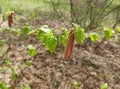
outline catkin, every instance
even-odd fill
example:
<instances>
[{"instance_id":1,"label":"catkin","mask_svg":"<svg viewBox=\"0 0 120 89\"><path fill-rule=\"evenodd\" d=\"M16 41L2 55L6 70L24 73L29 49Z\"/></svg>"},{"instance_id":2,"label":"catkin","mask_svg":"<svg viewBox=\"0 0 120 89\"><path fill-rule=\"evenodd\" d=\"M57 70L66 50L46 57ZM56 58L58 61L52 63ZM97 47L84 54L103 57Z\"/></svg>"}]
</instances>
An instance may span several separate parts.
<instances>
[{"instance_id":1,"label":"catkin","mask_svg":"<svg viewBox=\"0 0 120 89\"><path fill-rule=\"evenodd\" d=\"M68 60L70 57L72 53L74 44L74 33L72 29L69 34L68 39L66 43L66 45L64 51L64 60Z\"/></svg>"},{"instance_id":2,"label":"catkin","mask_svg":"<svg viewBox=\"0 0 120 89\"><path fill-rule=\"evenodd\" d=\"M13 23L13 19L12 12L8 17L8 26L11 27Z\"/></svg>"}]
</instances>

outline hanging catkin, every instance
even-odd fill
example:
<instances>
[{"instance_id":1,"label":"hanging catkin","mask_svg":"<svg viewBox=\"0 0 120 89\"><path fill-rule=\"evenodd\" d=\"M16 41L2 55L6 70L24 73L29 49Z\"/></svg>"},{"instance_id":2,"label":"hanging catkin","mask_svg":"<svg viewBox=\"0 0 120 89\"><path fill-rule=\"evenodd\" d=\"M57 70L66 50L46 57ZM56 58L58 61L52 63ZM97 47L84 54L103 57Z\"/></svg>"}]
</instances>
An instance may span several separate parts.
<instances>
[{"instance_id":1,"label":"hanging catkin","mask_svg":"<svg viewBox=\"0 0 120 89\"><path fill-rule=\"evenodd\" d=\"M10 13L8 17L8 26L11 27L13 23L13 16L12 15L14 14Z\"/></svg>"},{"instance_id":2,"label":"hanging catkin","mask_svg":"<svg viewBox=\"0 0 120 89\"><path fill-rule=\"evenodd\" d=\"M64 59L67 60L69 59L71 54L72 54L74 43L74 33L72 29L69 34L68 39L66 43L66 45L64 51Z\"/></svg>"}]
</instances>

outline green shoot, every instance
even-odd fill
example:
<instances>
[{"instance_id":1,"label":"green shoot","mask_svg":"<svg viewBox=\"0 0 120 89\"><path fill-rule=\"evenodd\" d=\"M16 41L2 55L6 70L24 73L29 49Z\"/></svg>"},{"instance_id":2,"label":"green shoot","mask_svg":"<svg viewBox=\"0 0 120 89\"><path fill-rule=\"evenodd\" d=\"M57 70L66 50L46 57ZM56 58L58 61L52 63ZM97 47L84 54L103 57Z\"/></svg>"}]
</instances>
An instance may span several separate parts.
<instances>
[{"instance_id":1,"label":"green shoot","mask_svg":"<svg viewBox=\"0 0 120 89\"><path fill-rule=\"evenodd\" d=\"M109 40L113 35L114 31L112 29L108 28L104 28L104 33L107 40Z\"/></svg>"},{"instance_id":2,"label":"green shoot","mask_svg":"<svg viewBox=\"0 0 120 89\"><path fill-rule=\"evenodd\" d=\"M79 83L76 81L74 81L74 88L77 89L79 88Z\"/></svg>"},{"instance_id":3,"label":"green shoot","mask_svg":"<svg viewBox=\"0 0 120 89\"><path fill-rule=\"evenodd\" d=\"M27 61L26 64L27 66L31 67L32 65L32 61Z\"/></svg>"},{"instance_id":4,"label":"green shoot","mask_svg":"<svg viewBox=\"0 0 120 89\"><path fill-rule=\"evenodd\" d=\"M98 41L100 38L98 34L96 33L91 33L90 32L89 37L92 42Z\"/></svg>"},{"instance_id":5,"label":"green shoot","mask_svg":"<svg viewBox=\"0 0 120 89\"><path fill-rule=\"evenodd\" d=\"M106 82L105 84L101 85L100 88L101 89L107 89L108 85Z\"/></svg>"},{"instance_id":6,"label":"green shoot","mask_svg":"<svg viewBox=\"0 0 120 89\"><path fill-rule=\"evenodd\" d=\"M15 79L17 74L15 69L11 66L10 67L10 68L12 72L12 74L11 79L14 80Z\"/></svg>"},{"instance_id":7,"label":"green shoot","mask_svg":"<svg viewBox=\"0 0 120 89\"><path fill-rule=\"evenodd\" d=\"M29 55L32 57L35 55L35 49L32 45L28 45L27 47Z\"/></svg>"}]
</instances>

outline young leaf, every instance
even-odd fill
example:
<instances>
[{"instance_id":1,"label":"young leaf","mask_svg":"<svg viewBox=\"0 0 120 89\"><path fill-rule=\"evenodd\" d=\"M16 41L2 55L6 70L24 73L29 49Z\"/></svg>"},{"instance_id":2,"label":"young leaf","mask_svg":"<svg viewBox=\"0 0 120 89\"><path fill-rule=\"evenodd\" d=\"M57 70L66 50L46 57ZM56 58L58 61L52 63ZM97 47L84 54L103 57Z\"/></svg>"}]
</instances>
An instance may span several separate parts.
<instances>
[{"instance_id":1,"label":"young leaf","mask_svg":"<svg viewBox=\"0 0 120 89\"><path fill-rule=\"evenodd\" d=\"M6 20L11 13L14 13L14 11L8 11L4 13L2 18L4 19L2 20Z\"/></svg>"},{"instance_id":2,"label":"young leaf","mask_svg":"<svg viewBox=\"0 0 120 89\"><path fill-rule=\"evenodd\" d=\"M10 67L10 68L12 72L12 74L11 79L14 80L15 79L17 74L15 69L11 66Z\"/></svg>"},{"instance_id":3,"label":"young leaf","mask_svg":"<svg viewBox=\"0 0 120 89\"><path fill-rule=\"evenodd\" d=\"M42 39L45 34L43 31L39 30L38 34L36 36L37 39Z\"/></svg>"},{"instance_id":4,"label":"young leaf","mask_svg":"<svg viewBox=\"0 0 120 89\"><path fill-rule=\"evenodd\" d=\"M120 34L120 27L118 27L117 30Z\"/></svg>"},{"instance_id":5,"label":"young leaf","mask_svg":"<svg viewBox=\"0 0 120 89\"><path fill-rule=\"evenodd\" d=\"M77 89L79 88L79 85L77 81L74 81L74 88Z\"/></svg>"},{"instance_id":6,"label":"young leaf","mask_svg":"<svg viewBox=\"0 0 120 89\"><path fill-rule=\"evenodd\" d=\"M106 89L108 86L108 84L106 83L102 85L101 84L100 89Z\"/></svg>"},{"instance_id":7,"label":"young leaf","mask_svg":"<svg viewBox=\"0 0 120 89\"><path fill-rule=\"evenodd\" d=\"M73 24L74 28L74 32L75 40L79 43L81 44L81 42L82 44L85 39L85 36L84 29L79 26L81 25Z\"/></svg>"},{"instance_id":8,"label":"young leaf","mask_svg":"<svg viewBox=\"0 0 120 89\"><path fill-rule=\"evenodd\" d=\"M52 30L46 25L45 25L40 28L41 30L42 31L48 34L52 32Z\"/></svg>"},{"instance_id":9,"label":"young leaf","mask_svg":"<svg viewBox=\"0 0 120 89\"><path fill-rule=\"evenodd\" d=\"M65 33L60 35L59 38L60 43L61 43L65 46L69 33L70 32L65 32Z\"/></svg>"},{"instance_id":10,"label":"young leaf","mask_svg":"<svg viewBox=\"0 0 120 89\"><path fill-rule=\"evenodd\" d=\"M30 28L28 28L30 27L26 25L24 26L22 32L23 30L23 34L27 34L28 33Z\"/></svg>"},{"instance_id":11,"label":"young leaf","mask_svg":"<svg viewBox=\"0 0 120 89\"><path fill-rule=\"evenodd\" d=\"M31 45L29 45L27 46L29 55L33 57L35 54L35 48Z\"/></svg>"},{"instance_id":12,"label":"young leaf","mask_svg":"<svg viewBox=\"0 0 120 89\"><path fill-rule=\"evenodd\" d=\"M32 61L27 61L26 64L27 66L31 67L32 65Z\"/></svg>"},{"instance_id":13,"label":"young leaf","mask_svg":"<svg viewBox=\"0 0 120 89\"><path fill-rule=\"evenodd\" d=\"M113 35L114 31L112 29L108 28L104 28L104 33L107 40L109 40Z\"/></svg>"},{"instance_id":14,"label":"young leaf","mask_svg":"<svg viewBox=\"0 0 120 89\"><path fill-rule=\"evenodd\" d=\"M57 43L57 39L53 34L49 34L51 35L48 35L45 42L46 48L46 49L52 53L53 53L56 47Z\"/></svg>"},{"instance_id":15,"label":"young leaf","mask_svg":"<svg viewBox=\"0 0 120 89\"><path fill-rule=\"evenodd\" d=\"M90 33L89 36L91 41L94 42L98 40L99 40L100 37L99 36L97 33Z\"/></svg>"}]
</instances>

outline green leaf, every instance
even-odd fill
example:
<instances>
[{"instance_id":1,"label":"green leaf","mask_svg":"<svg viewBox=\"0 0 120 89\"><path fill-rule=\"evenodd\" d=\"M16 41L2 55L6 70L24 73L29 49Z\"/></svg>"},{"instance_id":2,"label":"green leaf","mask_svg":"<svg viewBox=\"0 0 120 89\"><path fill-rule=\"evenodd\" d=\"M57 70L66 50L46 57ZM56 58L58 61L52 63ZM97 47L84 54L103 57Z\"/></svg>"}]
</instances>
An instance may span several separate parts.
<instances>
[{"instance_id":1,"label":"green leaf","mask_svg":"<svg viewBox=\"0 0 120 89\"><path fill-rule=\"evenodd\" d=\"M101 84L100 89L106 89L108 86L108 84L106 83L102 85Z\"/></svg>"},{"instance_id":2,"label":"green leaf","mask_svg":"<svg viewBox=\"0 0 120 89\"><path fill-rule=\"evenodd\" d=\"M107 40L109 40L113 35L114 31L112 29L108 28L104 28L104 33Z\"/></svg>"},{"instance_id":3,"label":"green leaf","mask_svg":"<svg viewBox=\"0 0 120 89\"><path fill-rule=\"evenodd\" d=\"M84 29L79 26L81 25L73 24L74 28L74 33L75 39L78 43L82 44L85 39L85 36Z\"/></svg>"},{"instance_id":4,"label":"green leaf","mask_svg":"<svg viewBox=\"0 0 120 89\"><path fill-rule=\"evenodd\" d=\"M33 30L27 33L29 35L35 34L34 33L38 30L36 29Z\"/></svg>"},{"instance_id":5,"label":"green leaf","mask_svg":"<svg viewBox=\"0 0 120 89\"><path fill-rule=\"evenodd\" d=\"M31 45L29 45L27 46L29 55L33 57L35 54L35 48Z\"/></svg>"},{"instance_id":6,"label":"green leaf","mask_svg":"<svg viewBox=\"0 0 120 89\"><path fill-rule=\"evenodd\" d=\"M15 69L11 66L10 67L10 68L12 72L12 74L11 79L14 80L16 78L17 74Z\"/></svg>"},{"instance_id":7,"label":"green leaf","mask_svg":"<svg viewBox=\"0 0 120 89\"><path fill-rule=\"evenodd\" d=\"M60 35L59 38L59 42L63 44L65 46L69 33L70 32L65 32L65 33Z\"/></svg>"},{"instance_id":8,"label":"green leaf","mask_svg":"<svg viewBox=\"0 0 120 89\"><path fill-rule=\"evenodd\" d=\"M22 32L23 30L23 34L27 34L28 33L30 28L28 28L30 27L26 25L24 26Z\"/></svg>"},{"instance_id":9,"label":"green leaf","mask_svg":"<svg viewBox=\"0 0 120 89\"><path fill-rule=\"evenodd\" d=\"M6 60L5 63L7 65L11 65L12 63L11 64L10 60Z\"/></svg>"},{"instance_id":10,"label":"green leaf","mask_svg":"<svg viewBox=\"0 0 120 89\"><path fill-rule=\"evenodd\" d=\"M118 27L117 30L120 34L120 27Z\"/></svg>"},{"instance_id":11,"label":"green leaf","mask_svg":"<svg viewBox=\"0 0 120 89\"><path fill-rule=\"evenodd\" d=\"M52 28L51 30L47 25L45 25L40 28L41 30L42 31L48 34L52 32Z\"/></svg>"},{"instance_id":12,"label":"green leaf","mask_svg":"<svg viewBox=\"0 0 120 89\"><path fill-rule=\"evenodd\" d=\"M61 29L64 33L68 31L66 28L61 28Z\"/></svg>"},{"instance_id":13,"label":"green leaf","mask_svg":"<svg viewBox=\"0 0 120 89\"><path fill-rule=\"evenodd\" d=\"M53 53L56 47L57 43L57 39L53 34L49 34L46 39L45 43L46 49L52 53Z\"/></svg>"},{"instance_id":14,"label":"green leaf","mask_svg":"<svg viewBox=\"0 0 120 89\"><path fill-rule=\"evenodd\" d=\"M1 82L0 83L0 89L10 89L8 86Z\"/></svg>"},{"instance_id":15,"label":"green leaf","mask_svg":"<svg viewBox=\"0 0 120 89\"><path fill-rule=\"evenodd\" d=\"M99 36L97 33L90 33L89 36L91 41L94 42L98 40L99 40L100 37Z\"/></svg>"},{"instance_id":16,"label":"green leaf","mask_svg":"<svg viewBox=\"0 0 120 89\"><path fill-rule=\"evenodd\" d=\"M76 81L74 81L74 88L77 89L79 88L79 83Z\"/></svg>"},{"instance_id":17,"label":"green leaf","mask_svg":"<svg viewBox=\"0 0 120 89\"><path fill-rule=\"evenodd\" d=\"M42 31L40 29L38 33L36 36L37 40L38 39L44 38L42 37L46 34Z\"/></svg>"},{"instance_id":18,"label":"green leaf","mask_svg":"<svg viewBox=\"0 0 120 89\"><path fill-rule=\"evenodd\" d=\"M27 65L30 67L32 66L32 61L27 61L26 64Z\"/></svg>"},{"instance_id":19,"label":"green leaf","mask_svg":"<svg viewBox=\"0 0 120 89\"><path fill-rule=\"evenodd\" d=\"M2 20L6 20L11 13L14 13L14 11L8 11L4 13L2 18L4 19Z\"/></svg>"},{"instance_id":20,"label":"green leaf","mask_svg":"<svg viewBox=\"0 0 120 89\"><path fill-rule=\"evenodd\" d=\"M90 3L91 7L95 7L95 6L94 2L92 2Z\"/></svg>"},{"instance_id":21,"label":"green leaf","mask_svg":"<svg viewBox=\"0 0 120 89\"><path fill-rule=\"evenodd\" d=\"M19 16L15 16L15 20L18 21L20 21L20 17Z\"/></svg>"}]
</instances>

